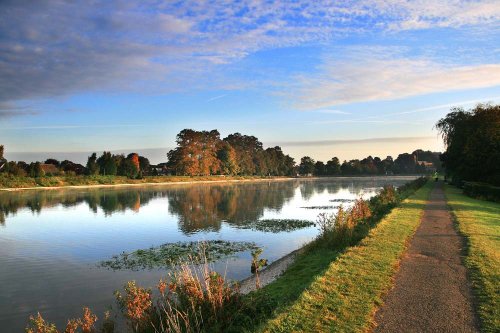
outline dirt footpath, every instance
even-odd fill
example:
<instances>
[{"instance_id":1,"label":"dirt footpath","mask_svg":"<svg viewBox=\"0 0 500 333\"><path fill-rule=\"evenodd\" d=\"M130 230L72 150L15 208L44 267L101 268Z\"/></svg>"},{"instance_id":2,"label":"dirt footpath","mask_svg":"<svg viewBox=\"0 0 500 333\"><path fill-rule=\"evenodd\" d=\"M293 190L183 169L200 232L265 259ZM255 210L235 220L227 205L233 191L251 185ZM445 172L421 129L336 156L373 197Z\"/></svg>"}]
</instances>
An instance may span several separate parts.
<instances>
[{"instance_id":1,"label":"dirt footpath","mask_svg":"<svg viewBox=\"0 0 500 333\"><path fill-rule=\"evenodd\" d=\"M399 270L395 278L395 286L384 299L384 305L376 312L375 319L377 326L373 332L479 332L478 320L473 308L473 302L465 268L462 263L463 250L465 245L464 240L456 231L447 205L441 183L437 183L433 190L429 201L426 206L421 224L411 242L408 250L401 261Z\"/></svg>"}]
</instances>

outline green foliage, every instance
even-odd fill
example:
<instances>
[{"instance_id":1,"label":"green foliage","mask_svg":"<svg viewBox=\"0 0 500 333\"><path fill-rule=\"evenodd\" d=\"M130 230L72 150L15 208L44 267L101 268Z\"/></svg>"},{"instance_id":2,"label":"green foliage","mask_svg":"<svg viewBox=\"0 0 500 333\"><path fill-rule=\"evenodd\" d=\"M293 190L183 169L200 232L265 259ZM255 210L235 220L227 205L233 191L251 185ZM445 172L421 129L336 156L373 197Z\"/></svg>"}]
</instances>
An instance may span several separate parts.
<instances>
[{"instance_id":1,"label":"green foliage","mask_svg":"<svg viewBox=\"0 0 500 333\"><path fill-rule=\"evenodd\" d=\"M135 179L139 173L139 170L132 160L127 158L127 159L122 160L121 167L120 165L120 170L121 174L131 179Z\"/></svg>"},{"instance_id":2,"label":"green foliage","mask_svg":"<svg viewBox=\"0 0 500 333\"><path fill-rule=\"evenodd\" d=\"M309 156L305 156L301 158L301 161L299 167L299 173L302 175L306 175L311 174L311 175L315 173L315 161L311 158Z\"/></svg>"},{"instance_id":3,"label":"green foliage","mask_svg":"<svg viewBox=\"0 0 500 333\"><path fill-rule=\"evenodd\" d=\"M99 173L99 166L97 163L97 157L96 153L93 153L92 155L88 157L88 160L86 166L88 176L89 175L98 175Z\"/></svg>"},{"instance_id":4,"label":"green foliage","mask_svg":"<svg viewBox=\"0 0 500 333\"><path fill-rule=\"evenodd\" d=\"M109 152L105 151L96 161L99 167L99 173L102 175L109 175L107 176L117 175L117 164L113 155Z\"/></svg>"},{"instance_id":5,"label":"green foliage","mask_svg":"<svg viewBox=\"0 0 500 333\"><path fill-rule=\"evenodd\" d=\"M473 182L465 182L463 186L464 194L474 198L487 200L496 202L500 202L500 187L496 186L492 186L488 184Z\"/></svg>"},{"instance_id":6,"label":"green foliage","mask_svg":"<svg viewBox=\"0 0 500 333\"><path fill-rule=\"evenodd\" d=\"M438 121L436 126L442 136L446 147L446 152L441 156L447 173L456 184L462 181L476 181L490 183L494 185L500 185L500 175L498 167L500 164L500 105L479 104L474 109L467 111L461 108L454 108L443 118Z\"/></svg>"},{"instance_id":7,"label":"green foliage","mask_svg":"<svg viewBox=\"0 0 500 333\"><path fill-rule=\"evenodd\" d=\"M36 162L34 163L32 162L29 166L28 172L29 176L33 178L42 177L46 174L45 173L42 168L40 162Z\"/></svg>"}]
</instances>

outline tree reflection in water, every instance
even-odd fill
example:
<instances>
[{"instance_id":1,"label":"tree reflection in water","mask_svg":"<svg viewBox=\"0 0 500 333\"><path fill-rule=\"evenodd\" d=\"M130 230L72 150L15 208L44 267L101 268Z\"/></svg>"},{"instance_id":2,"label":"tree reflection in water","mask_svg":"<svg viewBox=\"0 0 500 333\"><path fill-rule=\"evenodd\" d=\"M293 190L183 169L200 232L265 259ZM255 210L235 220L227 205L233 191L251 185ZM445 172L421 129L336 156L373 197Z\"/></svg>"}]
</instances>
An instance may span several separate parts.
<instances>
[{"instance_id":1,"label":"tree reflection in water","mask_svg":"<svg viewBox=\"0 0 500 333\"><path fill-rule=\"evenodd\" d=\"M202 231L216 231L220 230L222 222L238 227L257 221L262 218L265 210L272 210L279 212L285 203L292 199L298 187L302 198L306 200L318 193L325 193L334 194L343 189L348 189L354 193L358 193L371 184L369 180L358 182L346 179L331 182L308 180L277 181L231 184L201 184L140 187L130 187L107 189L75 189L8 192L0 193L0 224L4 225L10 216L21 210L26 209L36 214L49 207L73 207L84 203L95 213L101 211L106 216L110 216L115 213L130 210L137 212L151 201L164 198L168 204L168 210L170 214L177 216L179 229L186 234L190 234Z\"/></svg>"},{"instance_id":2,"label":"tree reflection in water","mask_svg":"<svg viewBox=\"0 0 500 333\"><path fill-rule=\"evenodd\" d=\"M279 211L287 201L291 199L298 185L297 181L265 182L238 184L201 184L163 187L135 187L115 189L96 189L76 190L72 189L58 190L25 191L0 193L0 224L5 224L8 217L22 210L28 210L37 215L44 209L60 206L67 208L85 204L95 213L101 211L106 216L110 216L114 213L129 210L137 212L151 201L156 199L167 198L169 213L177 216L179 229L187 235L201 231L220 231L222 221L236 225L240 225L258 220L266 209Z\"/></svg>"}]
</instances>

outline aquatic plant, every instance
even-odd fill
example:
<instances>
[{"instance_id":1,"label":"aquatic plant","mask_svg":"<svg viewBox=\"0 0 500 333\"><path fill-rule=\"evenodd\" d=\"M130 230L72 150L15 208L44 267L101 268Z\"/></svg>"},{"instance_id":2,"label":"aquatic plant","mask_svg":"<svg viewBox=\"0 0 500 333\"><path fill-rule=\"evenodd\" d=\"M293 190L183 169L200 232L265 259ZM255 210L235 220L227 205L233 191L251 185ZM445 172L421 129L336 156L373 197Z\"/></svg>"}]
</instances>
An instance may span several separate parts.
<instances>
[{"instance_id":1,"label":"aquatic plant","mask_svg":"<svg viewBox=\"0 0 500 333\"><path fill-rule=\"evenodd\" d=\"M331 202L337 202L344 203L353 202L357 199L350 199L342 198L339 198L335 199L328 200Z\"/></svg>"},{"instance_id":2,"label":"aquatic plant","mask_svg":"<svg viewBox=\"0 0 500 333\"><path fill-rule=\"evenodd\" d=\"M264 219L250 222L238 227L244 229L249 229L257 231L276 233L283 232L289 232L309 227L314 226L314 222L308 220L292 219Z\"/></svg>"},{"instance_id":3,"label":"aquatic plant","mask_svg":"<svg viewBox=\"0 0 500 333\"><path fill-rule=\"evenodd\" d=\"M199 255L201 246L203 246L207 262L212 262L232 256L236 253L254 249L258 246L252 242L232 242L220 240L211 240L202 242L184 242L168 243L147 249L142 249L129 253L123 252L122 254L113 256L111 260L101 261L97 266L109 268L114 270L127 269L134 270L145 269L149 269L161 267L172 267L182 262L191 261L201 263L203 262Z\"/></svg>"},{"instance_id":4,"label":"aquatic plant","mask_svg":"<svg viewBox=\"0 0 500 333\"><path fill-rule=\"evenodd\" d=\"M301 207L299 208L310 209L322 209L326 210L331 209L335 209L339 207L340 206L332 205L325 205L321 206L307 206Z\"/></svg>"},{"instance_id":5,"label":"aquatic plant","mask_svg":"<svg viewBox=\"0 0 500 333\"><path fill-rule=\"evenodd\" d=\"M261 248L257 248L251 252L252 257L251 270L251 274L255 274L256 280L256 289L260 289L260 284L259 273L261 269L268 265L268 261L269 260L260 258L261 253L262 255L263 249Z\"/></svg>"}]
</instances>

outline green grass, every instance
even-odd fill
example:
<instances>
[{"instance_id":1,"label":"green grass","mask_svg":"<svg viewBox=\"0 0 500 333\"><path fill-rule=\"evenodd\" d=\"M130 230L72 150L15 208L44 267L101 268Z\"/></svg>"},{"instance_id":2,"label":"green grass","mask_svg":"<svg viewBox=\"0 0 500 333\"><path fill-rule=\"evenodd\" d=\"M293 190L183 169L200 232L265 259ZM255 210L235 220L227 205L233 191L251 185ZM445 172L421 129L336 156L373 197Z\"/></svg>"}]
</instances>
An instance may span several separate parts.
<instances>
[{"instance_id":1,"label":"green grass","mask_svg":"<svg viewBox=\"0 0 500 333\"><path fill-rule=\"evenodd\" d=\"M47 187L70 186L114 185L131 184L156 183L182 182L201 181L223 181L240 180L263 179L267 179L270 177L252 176L166 176L146 176L141 179L130 179L124 176L105 176L101 175L91 176L47 176L35 178L14 176L3 173L0 173L0 189L16 188ZM271 177L274 178L285 178L283 177Z\"/></svg>"},{"instance_id":2,"label":"green grass","mask_svg":"<svg viewBox=\"0 0 500 333\"><path fill-rule=\"evenodd\" d=\"M478 311L481 322L481 330L485 332L500 332L500 204L496 203L473 199L462 194L460 190L451 186L446 186L446 196L455 216L459 231L467 238L468 242L465 264L469 270L473 288L478 304Z\"/></svg>"},{"instance_id":3,"label":"green grass","mask_svg":"<svg viewBox=\"0 0 500 333\"><path fill-rule=\"evenodd\" d=\"M321 248L301 256L281 278L249 297L257 305L266 297L269 304L268 311L262 311L263 321L254 331L273 332L363 332L371 326L374 311L381 302L382 295L389 290L401 256L405 250L409 239L414 233L419 224L427 198L433 185L428 183L389 214L356 245L342 252Z\"/></svg>"}]
</instances>

